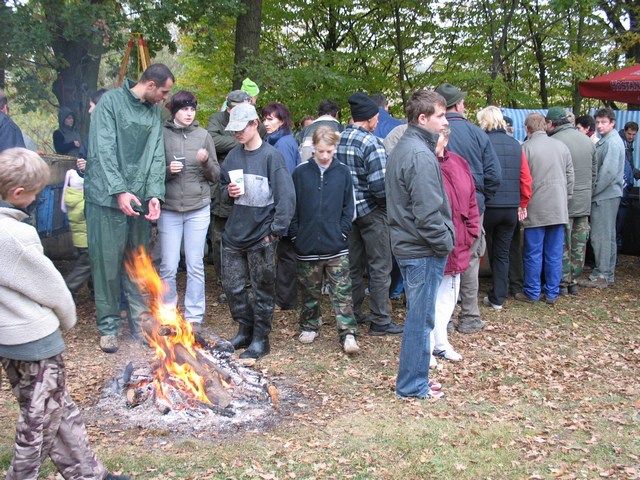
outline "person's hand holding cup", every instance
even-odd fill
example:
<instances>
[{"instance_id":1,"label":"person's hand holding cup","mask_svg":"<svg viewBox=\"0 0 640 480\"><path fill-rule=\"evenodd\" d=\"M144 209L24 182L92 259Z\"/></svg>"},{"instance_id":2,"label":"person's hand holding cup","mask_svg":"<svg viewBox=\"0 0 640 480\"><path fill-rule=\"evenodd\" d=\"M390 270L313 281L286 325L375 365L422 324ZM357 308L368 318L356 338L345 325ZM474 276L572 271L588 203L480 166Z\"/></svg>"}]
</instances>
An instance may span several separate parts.
<instances>
[{"instance_id":1,"label":"person's hand holding cup","mask_svg":"<svg viewBox=\"0 0 640 480\"><path fill-rule=\"evenodd\" d=\"M230 183L228 186L228 193L231 198L237 198L245 193L244 175L242 169L237 169L229 171Z\"/></svg>"},{"instance_id":2,"label":"person's hand holding cup","mask_svg":"<svg viewBox=\"0 0 640 480\"><path fill-rule=\"evenodd\" d=\"M185 162L185 157L176 157L174 154L174 160L171 161L169 165L169 169L172 175L173 174L177 174L181 172L183 170Z\"/></svg>"}]
</instances>

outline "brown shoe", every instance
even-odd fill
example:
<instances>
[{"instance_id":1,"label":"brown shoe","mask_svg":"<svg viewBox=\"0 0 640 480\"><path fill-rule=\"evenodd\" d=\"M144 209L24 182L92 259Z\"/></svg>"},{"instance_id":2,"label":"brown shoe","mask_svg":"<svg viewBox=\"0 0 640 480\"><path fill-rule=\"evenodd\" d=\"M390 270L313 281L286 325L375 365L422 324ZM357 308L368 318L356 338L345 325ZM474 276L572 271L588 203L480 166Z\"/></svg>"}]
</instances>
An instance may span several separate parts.
<instances>
[{"instance_id":1,"label":"brown shoe","mask_svg":"<svg viewBox=\"0 0 640 480\"><path fill-rule=\"evenodd\" d=\"M519 292L515 294L514 298L519 301L532 304L537 302L538 300L533 299L528 296L523 292Z\"/></svg>"},{"instance_id":2,"label":"brown shoe","mask_svg":"<svg viewBox=\"0 0 640 480\"><path fill-rule=\"evenodd\" d=\"M608 282L603 276L599 276L594 279L590 278L582 278L578 280L578 285L583 287L592 288L598 288L603 289L608 287Z\"/></svg>"},{"instance_id":3,"label":"brown shoe","mask_svg":"<svg viewBox=\"0 0 640 480\"><path fill-rule=\"evenodd\" d=\"M100 337L100 347L103 352L108 353L113 353L117 352L119 347L117 337L114 335L104 335Z\"/></svg>"}]
</instances>

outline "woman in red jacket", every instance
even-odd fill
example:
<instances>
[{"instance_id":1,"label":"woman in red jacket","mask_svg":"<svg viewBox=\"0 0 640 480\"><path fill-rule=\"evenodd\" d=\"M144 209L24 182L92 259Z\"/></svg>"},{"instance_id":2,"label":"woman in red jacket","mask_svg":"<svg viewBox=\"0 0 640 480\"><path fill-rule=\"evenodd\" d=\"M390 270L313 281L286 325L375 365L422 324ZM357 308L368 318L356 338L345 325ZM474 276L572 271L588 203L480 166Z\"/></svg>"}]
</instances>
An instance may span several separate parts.
<instances>
[{"instance_id":1,"label":"woman in red jacket","mask_svg":"<svg viewBox=\"0 0 640 480\"><path fill-rule=\"evenodd\" d=\"M467 161L455 153L446 150L450 131L447 127L440 137L436 148L436 152L442 172L443 181L452 212L455 234L455 247L449 255L445 268L444 276L439 288L436 301L435 325L431 334L432 358L430 364L431 368L437 364L435 357L439 357L454 361L462 361L462 356L454 350L449 342L447 332L447 326L457 302L460 288L460 276L468 267L471 254L471 248L475 239L480 235L479 214L475 192L475 185Z\"/></svg>"}]
</instances>

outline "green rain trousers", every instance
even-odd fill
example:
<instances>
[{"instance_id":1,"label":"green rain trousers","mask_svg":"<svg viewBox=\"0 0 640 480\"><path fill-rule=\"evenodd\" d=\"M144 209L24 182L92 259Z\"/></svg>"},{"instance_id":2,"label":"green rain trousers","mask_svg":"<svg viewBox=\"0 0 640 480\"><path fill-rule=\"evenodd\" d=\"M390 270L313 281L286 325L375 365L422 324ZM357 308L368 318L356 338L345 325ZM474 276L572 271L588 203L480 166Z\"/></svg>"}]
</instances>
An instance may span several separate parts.
<instances>
[{"instance_id":1,"label":"green rain trousers","mask_svg":"<svg viewBox=\"0 0 640 480\"><path fill-rule=\"evenodd\" d=\"M128 217L118 209L85 202L85 213L87 222L88 244L95 295L96 321L100 335L117 335L120 329L120 296L122 287L129 305L129 317L134 334L140 333L140 314L148 310L136 285L131 282L124 268L124 261L129 250L134 252L142 245L148 253L149 248L151 224L142 214L137 217Z\"/></svg>"}]
</instances>

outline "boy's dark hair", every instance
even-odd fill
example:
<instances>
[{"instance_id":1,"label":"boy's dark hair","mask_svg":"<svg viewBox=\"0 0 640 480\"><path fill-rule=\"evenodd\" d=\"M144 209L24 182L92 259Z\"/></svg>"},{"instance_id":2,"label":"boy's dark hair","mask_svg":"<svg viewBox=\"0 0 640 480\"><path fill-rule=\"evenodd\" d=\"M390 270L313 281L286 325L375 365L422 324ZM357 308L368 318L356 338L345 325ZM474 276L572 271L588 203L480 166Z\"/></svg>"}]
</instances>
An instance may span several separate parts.
<instances>
[{"instance_id":1,"label":"boy's dark hair","mask_svg":"<svg viewBox=\"0 0 640 480\"><path fill-rule=\"evenodd\" d=\"M600 108L596 112L595 111L594 118L607 118L611 121L615 121L616 120L616 116L614 111L610 108Z\"/></svg>"},{"instance_id":2,"label":"boy's dark hair","mask_svg":"<svg viewBox=\"0 0 640 480\"><path fill-rule=\"evenodd\" d=\"M169 78L175 83L175 78L171 71L166 65L161 63L157 63L150 66L145 70L140 78L139 83L147 83L152 81L158 86L164 86Z\"/></svg>"},{"instance_id":3,"label":"boy's dark hair","mask_svg":"<svg viewBox=\"0 0 640 480\"><path fill-rule=\"evenodd\" d=\"M337 118L340 109L339 105L335 102L331 100L322 100L318 107L318 116L329 115Z\"/></svg>"},{"instance_id":4,"label":"boy's dark hair","mask_svg":"<svg viewBox=\"0 0 640 480\"><path fill-rule=\"evenodd\" d=\"M28 192L39 191L46 186L49 180L50 172L49 165L36 153L24 148L10 148L0 153L0 197L6 199L9 193L17 188L22 187Z\"/></svg>"},{"instance_id":5,"label":"boy's dark hair","mask_svg":"<svg viewBox=\"0 0 640 480\"><path fill-rule=\"evenodd\" d=\"M425 89L418 89L412 93L407 106L407 118L409 123L417 124L419 115L423 114L427 117L429 117L435 113L435 107L439 105L446 109L446 102L443 96L434 91Z\"/></svg>"},{"instance_id":6,"label":"boy's dark hair","mask_svg":"<svg viewBox=\"0 0 640 480\"><path fill-rule=\"evenodd\" d=\"M380 108L383 108L387 106L387 101L383 94L377 93L375 94L370 95L371 100Z\"/></svg>"},{"instance_id":7,"label":"boy's dark hair","mask_svg":"<svg viewBox=\"0 0 640 480\"><path fill-rule=\"evenodd\" d=\"M285 134L290 134L292 129L292 124L291 115L287 107L281 103L275 102L271 102L263 108L262 112L263 118L270 115L274 116L278 119L283 122L282 129Z\"/></svg>"},{"instance_id":8,"label":"boy's dark hair","mask_svg":"<svg viewBox=\"0 0 640 480\"><path fill-rule=\"evenodd\" d=\"M90 100L95 104L97 104L103 95L103 94L107 92L109 90L102 88L104 89L100 89L95 92L90 96Z\"/></svg>"},{"instance_id":9,"label":"boy's dark hair","mask_svg":"<svg viewBox=\"0 0 640 480\"><path fill-rule=\"evenodd\" d=\"M589 131L595 131L595 122L594 118L590 115L584 115L576 118L576 125L580 125L581 126Z\"/></svg>"},{"instance_id":10,"label":"boy's dark hair","mask_svg":"<svg viewBox=\"0 0 640 480\"><path fill-rule=\"evenodd\" d=\"M630 130L632 131L636 131L636 133L639 129L639 124L633 121L628 121L624 126L624 131Z\"/></svg>"}]
</instances>

